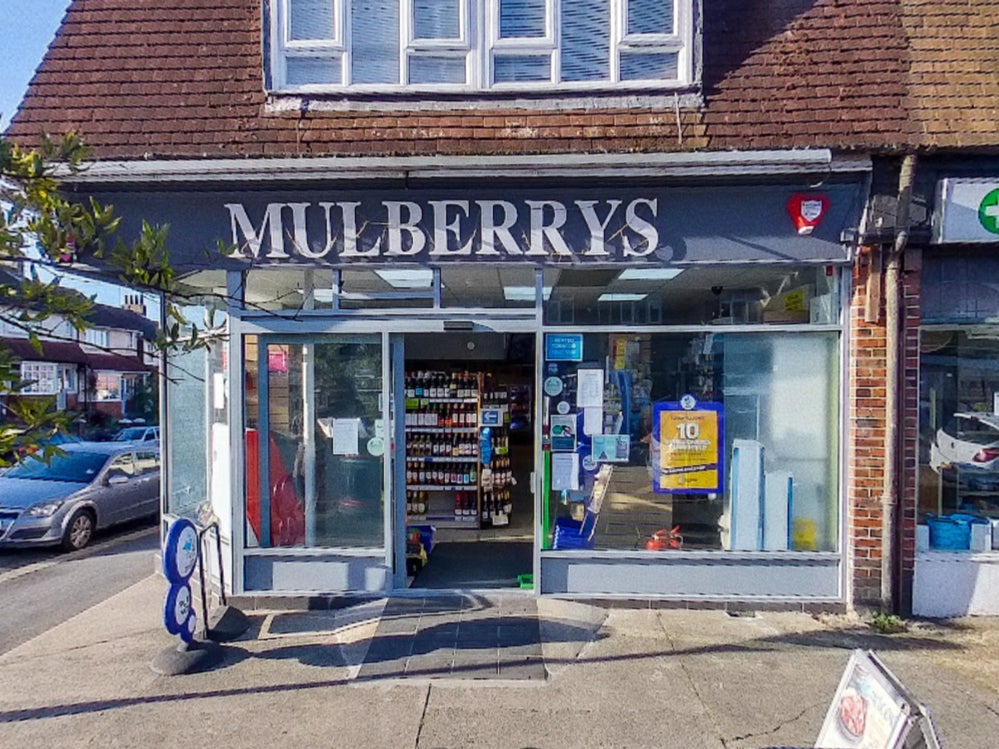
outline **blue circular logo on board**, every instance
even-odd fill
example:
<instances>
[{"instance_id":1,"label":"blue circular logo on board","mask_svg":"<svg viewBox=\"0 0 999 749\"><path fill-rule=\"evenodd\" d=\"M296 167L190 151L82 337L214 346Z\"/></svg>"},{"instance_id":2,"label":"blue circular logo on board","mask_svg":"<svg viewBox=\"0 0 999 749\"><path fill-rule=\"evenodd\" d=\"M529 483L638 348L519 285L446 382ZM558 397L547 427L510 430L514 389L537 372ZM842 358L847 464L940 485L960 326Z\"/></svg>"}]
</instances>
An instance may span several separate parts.
<instances>
[{"instance_id":1,"label":"blue circular logo on board","mask_svg":"<svg viewBox=\"0 0 999 749\"><path fill-rule=\"evenodd\" d=\"M187 584L173 584L168 591L165 602L164 611L164 625L170 634L179 635L183 637L188 625L188 621L193 615L191 587Z\"/></svg>"},{"instance_id":2,"label":"blue circular logo on board","mask_svg":"<svg viewBox=\"0 0 999 749\"><path fill-rule=\"evenodd\" d=\"M191 521L180 517L172 522L168 531L164 545L163 556L163 570L168 581L174 584L185 583L191 576L197 564L200 548L197 529Z\"/></svg>"}]
</instances>

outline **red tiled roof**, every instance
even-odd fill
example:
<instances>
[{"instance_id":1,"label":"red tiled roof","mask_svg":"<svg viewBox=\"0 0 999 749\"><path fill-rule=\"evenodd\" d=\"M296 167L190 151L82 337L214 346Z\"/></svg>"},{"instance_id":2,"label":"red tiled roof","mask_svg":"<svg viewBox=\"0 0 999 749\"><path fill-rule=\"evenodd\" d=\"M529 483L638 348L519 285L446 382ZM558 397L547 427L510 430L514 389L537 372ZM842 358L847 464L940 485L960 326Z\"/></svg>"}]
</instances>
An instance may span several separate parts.
<instances>
[{"instance_id":1,"label":"red tiled roof","mask_svg":"<svg viewBox=\"0 0 999 749\"><path fill-rule=\"evenodd\" d=\"M90 369L134 373L150 372L153 368L132 357L108 353L90 353L85 351L78 344L70 342L41 340L41 351L36 350L26 338L1 338L0 344L15 360L48 362L62 364L76 364L87 365Z\"/></svg>"},{"instance_id":2,"label":"red tiled roof","mask_svg":"<svg viewBox=\"0 0 999 749\"><path fill-rule=\"evenodd\" d=\"M92 370L112 371L128 373L144 373L152 371L151 367L143 363L136 358L106 353L87 353L87 364Z\"/></svg>"},{"instance_id":3,"label":"red tiled roof","mask_svg":"<svg viewBox=\"0 0 999 749\"><path fill-rule=\"evenodd\" d=\"M27 338L2 338L0 343L15 359L29 361L41 361L55 363L82 364L87 363L87 355L78 344L69 342L51 341L41 341L41 351L36 350Z\"/></svg>"},{"instance_id":4,"label":"red tiled roof","mask_svg":"<svg viewBox=\"0 0 999 749\"><path fill-rule=\"evenodd\" d=\"M347 154L360 155L663 151L820 147L881 151L904 147L999 147L999 0L773 0L763 3L740 0L710 0L704 3L703 107L684 110L598 106L590 98L576 110L519 109L511 105L425 111L268 112L262 74L261 6L258 0L73 0L60 32L50 49L9 132L17 139L32 142L39 132L80 131L98 159L265 157Z\"/></svg>"}]
</instances>

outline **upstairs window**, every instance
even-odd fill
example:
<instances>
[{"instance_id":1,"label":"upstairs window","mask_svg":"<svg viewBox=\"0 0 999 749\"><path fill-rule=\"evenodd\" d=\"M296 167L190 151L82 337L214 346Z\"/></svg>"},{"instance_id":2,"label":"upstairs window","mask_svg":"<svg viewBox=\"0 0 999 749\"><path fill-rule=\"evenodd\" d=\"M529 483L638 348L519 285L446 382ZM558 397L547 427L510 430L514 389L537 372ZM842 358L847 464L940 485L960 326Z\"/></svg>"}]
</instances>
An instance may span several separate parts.
<instances>
[{"instance_id":1,"label":"upstairs window","mask_svg":"<svg viewBox=\"0 0 999 749\"><path fill-rule=\"evenodd\" d=\"M438 91L466 92L544 89L659 88L682 85L691 82L691 0L277 0L272 21L272 88L287 92L360 91Z\"/></svg>"}]
</instances>

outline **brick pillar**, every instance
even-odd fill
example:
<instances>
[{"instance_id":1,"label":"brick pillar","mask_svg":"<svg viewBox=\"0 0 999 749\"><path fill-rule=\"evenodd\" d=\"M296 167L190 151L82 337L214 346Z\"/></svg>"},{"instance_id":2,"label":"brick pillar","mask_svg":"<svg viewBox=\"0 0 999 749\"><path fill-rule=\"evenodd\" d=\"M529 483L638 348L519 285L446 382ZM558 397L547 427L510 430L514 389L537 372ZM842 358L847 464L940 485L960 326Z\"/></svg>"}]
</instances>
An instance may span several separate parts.
<instances>
[{"instance_id":1,"label":"brick pillar","mask_svg":"<svg viewBox=\"0 0 999 749\"><path fill-rule=\"evenodd\" d=\"M880 252L875 248L863 247L853 268L853 283L850 310L850 340L847 399L849 411L847 499L847 537L845 547L848 569L848 604L855 606L880 606L882 523L881 500L885 459L885 325L884 302L875 285L882 281ZM876 312L877 322L865 322L865 312L869 309Z\"/></svg>"}]
</instances>

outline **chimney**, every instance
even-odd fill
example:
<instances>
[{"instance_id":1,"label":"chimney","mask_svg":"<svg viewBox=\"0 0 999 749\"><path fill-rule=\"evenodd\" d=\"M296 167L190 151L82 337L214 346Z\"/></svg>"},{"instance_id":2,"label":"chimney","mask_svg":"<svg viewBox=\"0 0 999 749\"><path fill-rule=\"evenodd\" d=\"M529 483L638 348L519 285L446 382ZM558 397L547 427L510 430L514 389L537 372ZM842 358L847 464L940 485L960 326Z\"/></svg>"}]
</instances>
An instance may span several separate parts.
<instances>
[{"instance_id":1,"label":"chimney","mask_svg":"<svg viewBox=\"0 0 999 749\"><path fill-rule=\"evenodd\" d=\"M146 315L146 307L141 294L125 294L124 297L123 309L137 313L144 316Z\"/></svg>"}]
</instances>

